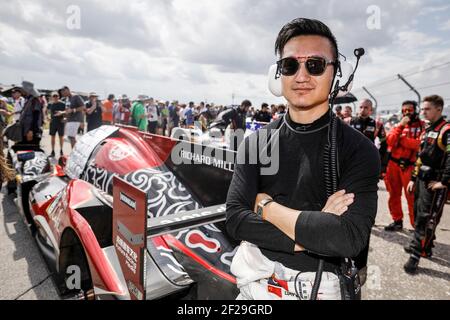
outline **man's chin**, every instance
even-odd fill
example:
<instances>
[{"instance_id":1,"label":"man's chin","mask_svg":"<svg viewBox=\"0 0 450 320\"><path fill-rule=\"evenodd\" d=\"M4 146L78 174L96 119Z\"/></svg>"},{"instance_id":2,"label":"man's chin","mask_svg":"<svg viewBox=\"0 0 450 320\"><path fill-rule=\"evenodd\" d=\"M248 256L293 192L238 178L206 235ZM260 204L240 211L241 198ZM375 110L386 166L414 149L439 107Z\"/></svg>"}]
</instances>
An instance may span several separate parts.
<instances>
[{"instance_id":1,"label":"man's chin","mask_svg":"<svg viewBox=\"0 0 450 320\"><path fill-rule=\"evenodd\" d=\"M304 98L300 99L296 98L298 99L287 100L289 101L289 106L294 107L292 108L303 110L307 110L312 109L322 104L328 100L322 101L315 99L306 99Z\"/></svg>"}]
</instances>

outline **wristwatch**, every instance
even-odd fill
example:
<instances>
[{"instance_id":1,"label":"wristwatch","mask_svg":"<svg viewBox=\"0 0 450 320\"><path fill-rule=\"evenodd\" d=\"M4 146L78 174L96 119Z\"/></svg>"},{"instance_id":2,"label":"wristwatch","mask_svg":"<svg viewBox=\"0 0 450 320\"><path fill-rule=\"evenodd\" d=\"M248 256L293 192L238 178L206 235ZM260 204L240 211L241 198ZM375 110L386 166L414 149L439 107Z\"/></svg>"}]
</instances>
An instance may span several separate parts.
<instances>
[{"instance_id":1,"label":"wristwatch","mask_svg":"<svg viewBox=\"0 0 450 320\"><path fill-rule=\"evenodd\" d=\"M263 212L263 208L270 203L274 201L273 199L268 198L260 201L257 205L257 210L256 214L262 218L264 220Z\"/></svg>"}]
</instances>

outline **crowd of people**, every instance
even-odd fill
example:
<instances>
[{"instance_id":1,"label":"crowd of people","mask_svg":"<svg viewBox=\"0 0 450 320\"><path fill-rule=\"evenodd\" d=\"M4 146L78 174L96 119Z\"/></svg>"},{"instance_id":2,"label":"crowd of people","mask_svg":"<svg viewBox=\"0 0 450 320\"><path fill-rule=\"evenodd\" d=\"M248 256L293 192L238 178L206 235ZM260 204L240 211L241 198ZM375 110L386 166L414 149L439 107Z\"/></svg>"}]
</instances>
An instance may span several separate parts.
<instances>
[{"instance_id":1,"label":"crowd of people","mask_svg":"<svg viewBox=\"0 0 450 320\"><path fill-rule=\"evenodd\" d=\"M55 156L56 135L58 138L60 155L63 155L64 136L68 138L73 149L77 135L91 131L101 126L118 124L136 126L140 131L169 136L175 127L193 128L195 122L200 123L202 131L207 131L210 124L224 111L222 119L231 125L231 129L246 129L247 119L263 123L269 123L283 117L287 111L285 105L269 105L264 102L257 111L249 100L244 100L240 106L223 107L202 102L185 104L160 100L144 95L131 100L126 94L116 97L111 93L103 102L95 92L91 92L86 102L80 95L75 94L66 86L46 96L38 92L34 87L33 83L25 81L22 86L10 89L11 97L0 96L0 136L8 125L20 123L18 136L13 147L17 150L31 146L39 147L43 132L44 123L48 121L52 148L51 157ZM445 161L441 159L447 151L447 132L440 132L448 126L442 115L444 105L441 97L435 95L424 98L422 109L428 124L419 118L419 105L414 101L404 101L401 110L403 117L395 127L388 132L381 121L372 118L373 108L371 100L365 99L360 102L358 116L352 116L352 108L337 106L334 111L343 122L360 132L376 145L379 151L382 167L380 178L384 179L389 196L388 205L393 222L384 229L388 231L398 231L403 229L403 214L401 200L403 190L407 201L410 226L416 229L413 241L405 249L412 257L405 267L406 272L415 272L420 257L430 257L432 253L434 234L428 239L427 246L422 246L425 235L425 217L430 214L431 196L426 193L446 187L445 182L436 180L438 171L445 172L444 168L436 169L430 188L421 185L420 191L414 191L415 182L421 177L420 170L425 160L435 167ZM427 154L423 154L424 143L428 141L432 146ZM11 176L11 172L3 169L3 175ZM3 146L3 136L0 140ZM418 202L418 196L423 198Z\"/></svg>"},{"instance_id":2,"label":"crowd of people","mask_svg":"<svg viewBox=\"0 0 450 320\"><path fill-rule=\"evenodd\" d=\"M64 136L68 138L73 149L77 135L94 130L103 125L111 125L118 124L136 126L140 131L169 136L175 127L193 128L195 123L200 124L201 129L204 133L221 112L227 109L239 109L241 106L226 106L210 104L203 102L196 104L192 101L187 104L180 103L176 101L157 100L146 95L140 95L133 99L124 94L117 97L113 94L109 94L103 102L96 93L92 92L86 97L74 93L69 87L65 86L46 95L38 92L30 82L24 82L21 87L14 87L9 92L11 97L0 96L0 119L2 131L10 124L26 121L33 125L29 129L29 124L22 127L22 138L19 144L38 144L42 136L44 123L48 123L52 149L51 156L55 157L55 147L58 136L60 155L63 155ZM270 106L266 103L262 104L260 110L256 110L249 101L245 100L247 107L243 116L244 122L241 129L246 129L245 120L249 118L258 122L267 123L281 116L286 112L286 108L283 104ZM236 123L231 118L230 123ZM38 110L43 110L40 114Z\"/></svg>"}]
</instances>

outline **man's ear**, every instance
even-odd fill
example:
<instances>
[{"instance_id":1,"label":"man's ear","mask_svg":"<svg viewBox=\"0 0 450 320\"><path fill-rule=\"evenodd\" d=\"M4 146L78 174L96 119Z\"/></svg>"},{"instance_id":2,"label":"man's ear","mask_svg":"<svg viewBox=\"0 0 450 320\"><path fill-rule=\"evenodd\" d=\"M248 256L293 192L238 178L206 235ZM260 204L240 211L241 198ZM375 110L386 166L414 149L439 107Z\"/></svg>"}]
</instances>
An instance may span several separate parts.
<instances>
[{"instance_id":1,"label":"man's ear","mask_svg":"<svg viewBox=\"0 0 450 320\"><path fill-rule=\"evenodd\" d=\"M275 96L277 97L281 97L282 95L282 89L281 76L278 75L278 66L279 65L275 64L271 66L270 66L268 74L268 88L271 93Z\"/></svg>"}]
</instances>

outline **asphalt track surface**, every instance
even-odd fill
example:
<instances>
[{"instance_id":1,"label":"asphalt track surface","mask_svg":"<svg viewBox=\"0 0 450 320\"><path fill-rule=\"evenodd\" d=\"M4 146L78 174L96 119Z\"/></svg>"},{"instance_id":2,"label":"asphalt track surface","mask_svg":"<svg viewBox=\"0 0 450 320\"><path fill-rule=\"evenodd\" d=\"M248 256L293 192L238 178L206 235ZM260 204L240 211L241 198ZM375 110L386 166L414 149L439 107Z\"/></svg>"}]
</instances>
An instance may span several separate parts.
<instances>
[{"instance_id":1,"label":"asphalt track surface","mask_svg":"<svg viewBox=\"0 0 450 320\"><path fill-rule=\"evenodd\" d=\"M387 193L383 182L380 182L377 220L371 236L368 269L368 280L363 289L363 299L378 300L400 299L404 300L421 299L441 299L450 300L450 205L446 205L437 233L436 247L434 249L434 256L430 259L421 259L418 274L413 276L405 273L402 266L409 256L403 251L403 247L411 238L411 227L406 222L404 231L393 233L384 232L383 227L392 221L387 209ZM52 278L35 242L23 221L11 196L8 196L4 187L0 195L0 299L41 299L48 300L59 299ZM43 141L43 147L50 154L50 139L46 131ZM65 154L70 153L70 144L66 141L64 147ZM55 151L59 154L59 146ZM405 209L405 223L407 218ZM406 203L402 206L406 209Z\"/></svg>"}]
</instances>

